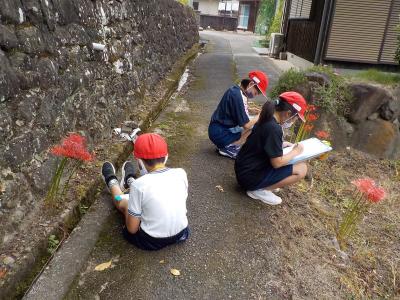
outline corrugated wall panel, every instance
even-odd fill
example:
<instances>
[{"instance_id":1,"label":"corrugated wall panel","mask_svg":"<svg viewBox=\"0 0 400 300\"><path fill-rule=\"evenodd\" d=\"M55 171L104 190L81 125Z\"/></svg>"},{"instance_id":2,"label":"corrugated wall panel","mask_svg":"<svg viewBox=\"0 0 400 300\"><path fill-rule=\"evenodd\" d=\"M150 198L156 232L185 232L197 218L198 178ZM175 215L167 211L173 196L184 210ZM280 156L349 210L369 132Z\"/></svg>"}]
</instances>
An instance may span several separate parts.
<instances>
[{"instance_id":1,"label":"corrugated wall panel","mask_svg":"<svg viewBox=\"0 0 400 300\"><path fill-rule=\"evenodd\" d=\"M292 18L309 18L310 16L311 8L312 4L312 0L292 0L291 5L290 13L289 17Z\"/></svg>"},{"instance_id":2,"label":"corrugated wall panel","mask_svg":"<svg viewBox=\"0 0 400 300\"><path fill-rule=\"evenodd\" d=\"M397 42L397 37L400 33L398 32L396 28L400 23L400 0L394 0L392 8L390 14L390 18L387 31L383 49L381 57L381 62L386 63L390 63L395 64L394 57L397 46L398 40Z\"/></svg>"},{"instance_id":3,"label":"corrugated wall panel","mask_svg":"<svg viewBox=\"0 0 400 300\"><path fill-rule=\"evenodd\" d=\"M350 1L346 0L337 0L326 52L325 59L329 60L348 61L377 63L388 16L391 2L391 0L354 0Z\"/></svg>"}]
</instances>

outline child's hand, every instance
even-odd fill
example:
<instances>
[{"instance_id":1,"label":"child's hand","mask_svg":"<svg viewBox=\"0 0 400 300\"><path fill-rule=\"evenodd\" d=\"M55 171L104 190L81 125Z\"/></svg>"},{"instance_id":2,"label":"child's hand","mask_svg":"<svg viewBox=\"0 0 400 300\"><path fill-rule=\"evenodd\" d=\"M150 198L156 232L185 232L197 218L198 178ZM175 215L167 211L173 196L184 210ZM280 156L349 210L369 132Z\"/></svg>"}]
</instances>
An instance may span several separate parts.
<instances>
[{"instance_id":1,"label":"child's hand","mask_svg":"<svg viewBox=\"0 0 400 300\"><path fill-rule=\"evenodd\" d=\"M298 155L302 153L304 149L304 146L301 144L296 143L294 146L293 150L291 151L295 151L296 155Z\"/></svg>"},{"instance_id":2,"label":"child's hand","mask_svg":"<svg viewBox=\"0 0 400 300\"><path fill-rule=\"evenodd\" d=\"M285 148L293 146L295 144L285 141L284 140L282 147Z\"/></svg>"}]
</instances>

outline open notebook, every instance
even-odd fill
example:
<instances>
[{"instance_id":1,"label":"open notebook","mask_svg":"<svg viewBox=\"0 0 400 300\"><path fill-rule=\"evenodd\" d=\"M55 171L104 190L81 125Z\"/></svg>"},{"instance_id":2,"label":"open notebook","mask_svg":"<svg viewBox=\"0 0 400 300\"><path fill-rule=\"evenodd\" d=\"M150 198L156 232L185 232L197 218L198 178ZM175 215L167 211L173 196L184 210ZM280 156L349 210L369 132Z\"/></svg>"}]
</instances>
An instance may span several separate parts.
<instances>
[{"instance_id":1,"label":"open notebook","mask_svg":"<svg viewBox=\"0 0 400 300\"><path fill-rule=\"evenodd\" d=\"M332 147L329 146L325 144L317 138L311 138L300 142L299 144L303 144L304 148L303 152L299 155L293 158L288 164L293 164L304 161L309 160L315 157L317 157L323 154L332 150ZM289 147L287 147L283 149L283 153L284 155L288 153L292 150L293 146Z\"/></svg>"}]
</instances>

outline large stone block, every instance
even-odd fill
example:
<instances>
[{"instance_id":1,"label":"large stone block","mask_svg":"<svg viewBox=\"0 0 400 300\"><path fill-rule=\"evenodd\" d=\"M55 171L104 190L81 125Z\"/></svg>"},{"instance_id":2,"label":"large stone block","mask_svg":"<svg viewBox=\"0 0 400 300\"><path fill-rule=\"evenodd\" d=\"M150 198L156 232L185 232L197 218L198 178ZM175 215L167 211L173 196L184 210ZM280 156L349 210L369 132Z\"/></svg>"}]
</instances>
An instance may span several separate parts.
<instances>
[{"instance_id":1,"label":"large stone block","mask_svg":"<svg viewBox=\"0 0 400 300\"><path fill-rule=\"evenodd\" d=\"M4 102L7 99L19 92L19 87L20 89L18 77L16 76L15 72L11 66L8 59L3 51L0 50L0 102Z\"/></svg>"},{"instance_id":2,"label":"large stone block","mask_svg":"<svg viewBox=\"0 0 400 300\"><path fill-rule=\"evenodd\" d=\"M45 46L44 40L41 33L37 27L33 26L28 26L30 27L24 27L18 30L17 31L17 36L19 41L20 47L19 45L20 50L28 54L40 54L40 53L45 51L46 47Z\"/></svg>"},{"instance_id":3,"label":"large stone block","mask_svg":"<svg viewBox=\"0 0 400 300\"><path fill-rule=\"evenodd\" d=\"M18 40L16 36L13 28L9 26L1 25L0 23L0 46L4 49L9 50L18 46Z\"/></svg>"},{"instance_id":4,"label":"large stone block","mask_svg":"<svg viewBox=\"0 0 400 300\"><path fill-rule=\"evenodd\" d=\"M75 1L67 0L52 0L54 8L57 12L58 13L55 14L59 16L58 20L57 20L59 24L64 25L70 24L73 23L78 23L81 21L80 20L77 9L74 4Z\"/></svg>"},{"instance_id":5,"label":"large stone block","mask_svg":"<svg viewBox=\"0 0 400 300\"><path fill-rule=\"evenodd\" d=\"M354 123L358 123L362 122L368 118L372 114L378 111L380 107L391 100L390 94L383 88L375 86L368 84L353 84L349 86L351 91L353 95L354 100L352 104L349 116L349 120Z\"/></svg>"},{"instance_id":6,"label":"large stone block","mask_svg":"<svg viewBox=\"0 0 400 300\"><path fill-rule=\"evenodd\" d=\"M0 10L1 22L4 23L8 23L19 24L24 22L25 20L25 16L23 11L23 7L20 1L21 0L2 0L0 3Z\"/></svg>"},{"instance_id":7,"label":"large stone block","mask_svg":"<svg viewBox=\"0 0 400 300\"><path fill-rule=\"evenodd\" d=\"M382 158L389 158L398 159L400 156L400 134L398 126L385 120L378 119L376 120L369 120L359 124L358 125L352 137L353 147L358 149L375 155Z\"/></svg>"},{"instance_id":8,"label":"large stone block","mask_svg":"<svg viewBox=\"0 0 400 300\"><path fill-rule=\"evenodd\" d=\"M58 82L58 68L59 68L57 63L48 58L43 58L38 61L37 68L37 72L42 75L39 78L40 87L44 89L47 89Z\"/></svg>"},{"instance_id":9,"label":"large stone block","mask_svg":"<svg viewBox=\"0 0 400 300\"><path fill-rule=\"evenodd\" d=\"M43 23L43 15L41 9L40 1L38 0L21 0L22 3L24 8L24 12L26 15L26 21L27 21L33 24L39 25Z\"/></svg>"}]
</instances>

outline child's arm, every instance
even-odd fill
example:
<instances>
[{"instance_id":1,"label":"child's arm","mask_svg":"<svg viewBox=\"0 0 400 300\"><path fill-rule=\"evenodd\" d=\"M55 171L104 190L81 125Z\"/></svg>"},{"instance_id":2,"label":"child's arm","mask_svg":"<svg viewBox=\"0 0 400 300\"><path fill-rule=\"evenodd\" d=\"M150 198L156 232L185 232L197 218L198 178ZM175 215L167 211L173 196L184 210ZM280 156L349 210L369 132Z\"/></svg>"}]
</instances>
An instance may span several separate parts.
<instances>
[{"instance_id":1,"label":"child's arm","mask_svg":"<svg viewBox=\"0 0 400 300\"><path fill-rule=\"evenodd\" d=\"M288 153L287 154L280 157L270 159L271 164L275 169L278 168L282 167L288 164L290 160L302 153L304 148L303 145L299 144L295 144L294 148Z\"/></svg>"},{"instance_id":2,"label":"child's arm","mask_svg":"<svg viewBox=\"0 0 400 300\"><path fill-rule=\"evenodd\" d=\"M126 214L125 223L127 228L130 233L135 234L139 229L140 223L140 219L129 214Z\"/></svg>"}]
</instances>

